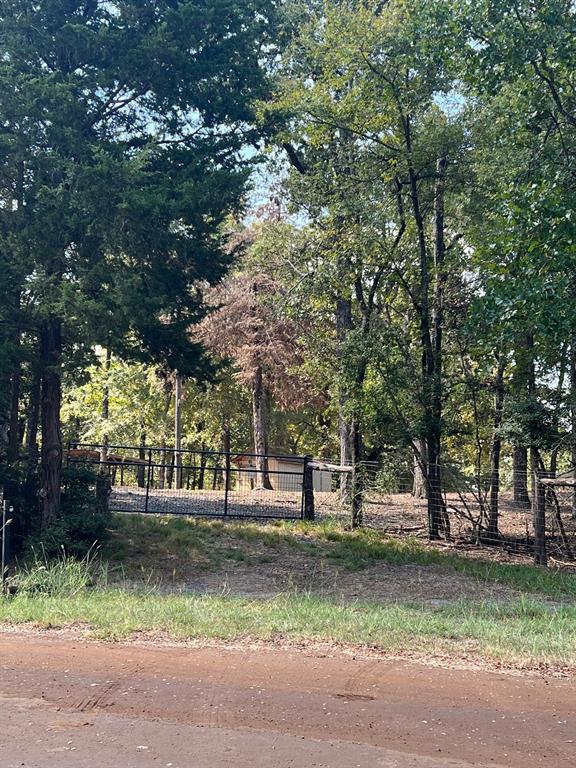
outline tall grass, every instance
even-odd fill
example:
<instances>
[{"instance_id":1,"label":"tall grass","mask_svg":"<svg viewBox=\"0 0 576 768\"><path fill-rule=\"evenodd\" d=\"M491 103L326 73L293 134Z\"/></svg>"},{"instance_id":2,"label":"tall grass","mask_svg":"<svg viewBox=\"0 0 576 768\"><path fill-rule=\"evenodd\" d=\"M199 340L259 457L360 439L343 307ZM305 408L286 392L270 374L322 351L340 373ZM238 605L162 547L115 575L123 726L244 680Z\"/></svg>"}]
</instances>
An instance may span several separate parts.
<instances>
[{"instance_id":1,"label":"tall grass","mask_svg":"<svg viewBox=\"0 0 576 768\"><path fill-rule=\"evenodd\" d=\"M33 558L22 566L9 581L10 590L21 595L31 595L40 594L67 597L84 593L88 588L98 582L102 587L105 581L104 577L106 570L99 562L93 550L80 560L68 555L63 548L58 558L48 559L44 550L34 551Z\"/></svg>"}]
</instances>

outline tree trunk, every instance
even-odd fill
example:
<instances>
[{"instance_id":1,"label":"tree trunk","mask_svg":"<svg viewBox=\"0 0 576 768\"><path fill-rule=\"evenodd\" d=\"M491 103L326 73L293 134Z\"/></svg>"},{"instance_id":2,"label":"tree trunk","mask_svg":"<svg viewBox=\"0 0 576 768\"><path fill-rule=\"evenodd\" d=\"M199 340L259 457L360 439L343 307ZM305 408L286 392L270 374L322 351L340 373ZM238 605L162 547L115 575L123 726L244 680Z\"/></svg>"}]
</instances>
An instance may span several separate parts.
<instances>
[{"instance_id":1,"label":"tree trunk","mask_svg":"<svg viewBox=\"0 0 576 768\"><path fill-rule=\"evenodd\" d=\"M139 458L142 463L147 459L145 450L146 440L145 424L141 420L140 444L139 447ZM144 488L146 484L146 469L145 465L141 463L138 465L137 472L137 483L139 488Z\"/></svg>"},{"instance_id":2,"label":"tree trunk","mask_svg":"<svg viewBox=\"0 0 576 768\"><path fill-rule=\"evenodd\" d=\"M175 382L174 417L175 445L175 454L174 458L175 468L175 489L182 489L182 458L181 454L182 440L182 409L181 409L183 398L183 381L181 376L177 372Z\"/></svg>"},{"instance_id":3,"label":"tree trunk","mask_svg":"<svg viewBox=\"0 0 576 768\"><path fill-rule=\"evenodd\" d=\"M222 442L222 449L225 455L225 468L224 490L228 491L232 488L230 468L231 440L230 427L226 424L223 429Z\"/></svg>"},{"instance_id":4,"label":"tree trunk","mask_svg":"<svg viewBox=\"0 0 576 768\"><path fill-rule=\"evenodd\" d=\"M158 473L158 486L160 490L164 489L166 480L166 466L167 462L166 445L166 439L163 438L160 443L160 465Z\"/></svg>"},{"instance_id":5,"label":"tree trunk","mask_svg":"<svg viewBox=\"0 0 576 768\"><path fill-rule=\"evenodd\" d=\"M571 459L572 471L576 476L576 330L572 335L570 355L570 410L571 432ZM571 496L572 518L576 520L576 486L572 489Z\"/></svg>"},{"instance_id":6,"label":"tree trunk","mask_svg":"<svg viewBox=\"0 0 576 768\"><path fill-rule=\"evenodd\" d=\"M353 465L354 442L354 429L353 420L348 412L350 397L344 382L340 379L338 395L338 423L340 450L340 465L349 466ZM350 299L339 297L336 301L336 332L338 345L342 346L346 339L347 334L351 331L353 323L352 318L352 304ZM340 494L342 503L349 503L351 499L353 479L349 473L341 473L340 480Z\"/></svg>"},{"instance_id":7,"label":"tree trunk","mask_svg":"<svg viewBox=\"0 0 576 768\"><path fill-rule=\"evenodd\" d=\"M257 365L252 382L252 402L254 445L256 476L256 488L271 490L272 486L269 476L267 453L267 430L266 395L263 384L262 368Z\"/></svg>"},{"instance_id":8,"label":"tree trunk","mask_svg":"<svg viewBox=\"0 0 576 768\"><path fill-rule=\"evenodd\" d=\"M505 361L501 358L496 372L494 402L493 434L490 455L490 490L489 513L487 537L490 542L495 542L499 540L499 505L501 444L500 429L502 421L504 398L504 379Z\"/></svg>"},{"instance_id":9,"label":"tree trunk","mask_svg":"<svg viewBox=\"0 0 576 768\"><path fill-rule=\"evenodd\" d=\"M106 462L108 458L108 454L109 436L107 430L107 424L109 417L109 385L108 378L111 365L111 352L108 346L105 352L104 367L104 382L102 394L102 399L101 416L104 426L104 431L102 435L102 444L100 454L100 458L102 462Z\"/></svg>"},{"instance_id":10,"label":"tree trunk","mask_svg":"<svg viewBox=\"0 0 576 768\"><path fill-rule=\"evenodd\" d=\"M536 397L536 378L534 356L534 336L532 332L528 332L526 336L527 364L526 369L527 373L528 393L529 398L532 400ZM532 444L529 450L530 476L531 488L531 505L534 511L536 504L536 473L540 470L539 463L539 452L536 446Z\"/></svg>"},{"instance_id":11,"label":"tree trunk","mask_svg":"<svg viewBox=\"0 0 576 768\"><path fill-rule=\"evenodd\" d=\"M427 499L426 468L427 459L426 456L426 444L424 440L418 438L413 440L413 483L412 494L415 499Z\"/></svg>"},{"instance_id":12,"label":"tree trunk","mask_svg":"<svg viewBox=\"0 0 576 768\"><path fill-rule=\"evenodd\" d=\"M38 430L40 410L41 390L41 375L35 374L32 382L28 407L25 437L25 449L27 469L27 476L31 477L35 473L36 469L38 454Z\"/></svg>"},{"instance_id":13,"label":"tree trunk","mask_svg":"<svg viewBox=\"0 0 576 768\"><path fill-rule=\"evenodd\" d=\"M540 480L546 477L550 473L540 472L538 471L533 479L534 493L533 518L534 536L534 562L536 565L547 566L546 535L546 487Z\"/></svg>"},{"instance_id":14,"label":"tree trunk","mask_svg":"<svg viewBox=\"0 0 576 768\"><path fill-rule=\"evenodd\" d=\"M364 482L362 460L362 432L359 424L355 418L352 428L353 449L352 456L351 491L352 523L353 528L361 526L363 522L363 502Z\"/></svg>"},{"instance_id":15,"label":"tree trunk","mask_svg":"<svg viewBox=\"0 0 576 768\"><path fill-rule=\"evenodd\" d=\"M430 279L425 224L421 208L417 175L411 161L408 170L411 206L417 235L420 287L416 308L419 317L421 350L421 390L426 448L426 467L428 526L430 539L439 539L445 518L440 465L441 372L444 272L444 192L446 159L438 159L434 201L434 217L436 282L434 300L434 323L431 322L430 305ZM402 116L407 152L412 155L412 137L410 116Z\"/></svg>"},{"instance_id":16,"label":"tree trunk","mask_svg":"<svg viewBox=\"0 0 576 768\"><path fill-rule=\"evenodd\" d=\"M530 506L530 497L528 491L528 455L527 448L519 446L513 447L513 496L514 502L526 507Z\"/></svg>"},{"instance_id":17,"label":"tree trunk","mask_svg":"<svg viewBox=\"0 0 576 768\"><path fill-rule=\"evenodd\" d=\"M445 257L444 210L445 186L447 157L440 157L437 162L434 201L434 259L435 277L432 314L432 342L425 340L424 349L424 385L426 409L426 438L428 475L428 513L430 539L438 539L442 533L447 539L450 534L448 517L443 496L441 462L441 426L442 422L444 299L446 276L444 261ZM428 291L428 279L426 259L422 259L422 294ZM429 335L429 325L428 320L425 325L425 331Z\"/></svg>"},{"instance_id":18,"label":"tree trunk","mask_svg":"<svg viewBox=\"0 0 576 768\"><path fill-rule=\"evenodd\" d=\"M204 490L205 473L207 457L206 454L206 447L204 443L201 443L201 449L199 470L198 485L199 490Z\"/></svg>"},{"instance_id":19,"label":"tree trunk","mask_svg":"<svg viewBox=\"0 0 576 768\"><path fill-rule=\"evenodd\" d=\"M167 444L166 437L163 437L159 446L161 450L160 456L159 479L159 488L164 489L166 482L166 471L168 462L167 453ZM166 384L165 395L163 419L163 427L165 430L172 400L172 388L170 384Z\"/></svg>"},{"instance_id":20,"label":"tree trunk","mask_svg":"<svg viewBox=\"0 0 576 768\"><path fill-rule=\"evenodd\" d=\"M19 458L21 446L19 414L21 385L21 367L19 361L13 371L11 382L10 405L9 430L7 452L7 458L9 462L14 462Z\"/></svg>"},{"instance_id":21,"label":"tree trunk","mask_svg":"<svg viewBox=\"0 0 576 768\"><path fill-rule=\"evenodd\" d=\"M41 464L41 525L44 530L53 522L60 509L62 460L62 442L60 426L61 386L60 366L61 360L61 321L51 316L42 323L40 333L40 357L42 374L41 393L41 415L42 437Z\"/></svg>"}]
</instances>

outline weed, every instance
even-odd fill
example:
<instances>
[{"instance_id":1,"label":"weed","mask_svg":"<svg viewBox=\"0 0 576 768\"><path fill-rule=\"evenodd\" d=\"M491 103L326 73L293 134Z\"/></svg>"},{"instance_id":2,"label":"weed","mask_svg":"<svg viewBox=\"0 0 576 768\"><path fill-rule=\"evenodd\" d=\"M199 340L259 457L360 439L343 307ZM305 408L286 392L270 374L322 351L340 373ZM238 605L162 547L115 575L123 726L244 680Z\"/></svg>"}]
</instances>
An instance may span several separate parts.
<instances>
[{"instance_id":1,"label":"weed","mask_svg":"<svg viewBox=\"0 0 576 768\"><path fill-rule=\"evenodd\" d=\"M102 569L99 573L96 558L94 552L89 552L83 559L79 560L66 554L63 548L59 557L48 559L44 550L34 552L33 559L22 567L10 581L10 586L20 595L31 595L39 593L48 595L67 596L75 595L85 590L97 580L103 584L107 575L107 568Z\"/></svg>"}]
</instances>

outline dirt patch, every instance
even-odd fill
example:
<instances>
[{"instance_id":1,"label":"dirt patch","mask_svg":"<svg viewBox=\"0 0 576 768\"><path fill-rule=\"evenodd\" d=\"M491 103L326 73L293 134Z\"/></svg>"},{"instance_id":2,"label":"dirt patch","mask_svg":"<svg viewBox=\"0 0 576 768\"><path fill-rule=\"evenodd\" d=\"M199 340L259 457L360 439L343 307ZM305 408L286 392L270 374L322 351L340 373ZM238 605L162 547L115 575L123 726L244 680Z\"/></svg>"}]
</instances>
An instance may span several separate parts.
<instances>
[{"instance_id":1,"label":"dirt patch","mask_svg":"<svg viewBox=\"0 0 576 768\"><path fill-rule=\"evenodd\" d=\"M543 676L524 677L426 667L405 662L337 654L322 656L290 650L148 647L0 634L2 666L0 728L4 765L89 767L168 765L218 768L231 765L304 768L313 765L335 768L384 766L398 768L468 768L490 765L511 768L567 768L573 765L576 712L572 681Z\"/></svg>"},{"instance_id":2,"label":"dirt patch","mask_svg":"<svg viewBox=\"0 0 576 768\"><path fill-rule=\"evenodd\" d=\"M395 565L382 562L354 571L349 571L324 554L312 556L289 547L275 551L253 544L242 549L243 560L226 559L216 567L206 568L206 564L193 558L151 563L145 568L130 570L129 577L132 582L145 581L167 591L218 594L259 598L271 598L281 593L300 592L322 597L380 602L423 602L435 605L467 598L476 600L503 601L516 599L520 592L500 584L486 582L458 573L453 568L434 565ZM263 556L266 562L258 562Z\"/></svg>"}]
</instances>

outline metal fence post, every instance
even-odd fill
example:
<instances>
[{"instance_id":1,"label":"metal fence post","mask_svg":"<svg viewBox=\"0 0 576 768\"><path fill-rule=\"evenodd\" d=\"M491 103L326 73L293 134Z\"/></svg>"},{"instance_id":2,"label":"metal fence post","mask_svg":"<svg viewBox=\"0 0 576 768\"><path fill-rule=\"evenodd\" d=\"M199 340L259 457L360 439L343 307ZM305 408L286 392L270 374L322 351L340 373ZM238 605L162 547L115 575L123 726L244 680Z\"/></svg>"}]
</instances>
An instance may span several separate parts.
<instances>
[{"instance_id":1,"label":"metal fence post","mask_svg":"<svg viewBox=\"0 0 576 768\"><path fill-rule=\"evenodd\" d=\"M152 449L148 449L148 458L147 477L146 486L145 503L145 507L144 512L147 513L149 505L149 498L151 481L152 461Z\"/></svg>"},{"instance_id":2,"label":"metal fence post","mask_svg":"<svg viewBox=\"0 0 576 768\"><path fill-rule=\"evenodd\" d=\"M302 510L302 516L304 520L315 520L314 490L313 481L313 468L311 464L311 457L305 456L303 462L303 487Z\"/></svg>"}]
</instances>

